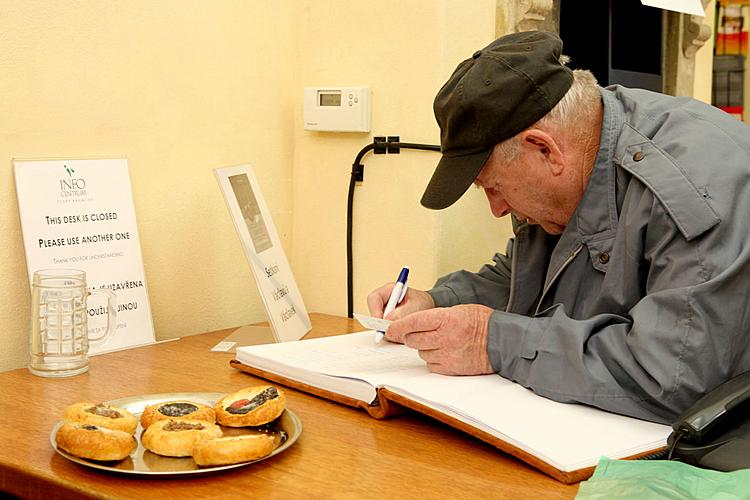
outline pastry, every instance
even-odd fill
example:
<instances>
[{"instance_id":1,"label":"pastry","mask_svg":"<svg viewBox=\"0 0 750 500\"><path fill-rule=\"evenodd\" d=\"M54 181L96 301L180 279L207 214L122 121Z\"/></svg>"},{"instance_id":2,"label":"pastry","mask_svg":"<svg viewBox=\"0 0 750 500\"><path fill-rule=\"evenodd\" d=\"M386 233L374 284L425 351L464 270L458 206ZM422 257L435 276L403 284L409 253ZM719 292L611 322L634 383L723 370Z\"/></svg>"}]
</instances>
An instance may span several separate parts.
<instances>
[{"instance_id":1,"label":"pastry","mask_svg":"<svg viewBox=\"0 0 750 500\"><path fill-rule=\"evenodd\" d=\"M285 395L281 390L269 385L262 385L247 388L226 396L217 402L214 407L218 423L225 426L234 427L257 426L265 424L274 420L285 410Z\"/></svg>"},{"instance_id":2,"label":"pastry","mask_svg":"<svg viewBox=\"0 0 750 500\"><path fill-rule=\"evenodd\" d=\"M145 448L154 453L165 456L176 457L182 457L191 456L196 442L201 438L216 438L222 436L222 431L218 425L206 421L184 420L158 420L148 427L141 436L141 442Z\"/></svg>"},{"instance_id":3,"label":"pastry","mask_svg":"<svg viewBox=\"0 0 750 500\"><path fill-rule=\"evenodd\" d=\"M59 448L78 457L100 461L110 461L121 460L129 456L137 448L137 443L132 434L120 430L116 430L89 424L68 422L64 422L57 432L55 439Z\"/></svg>"},{"instance_id":4,"label":"pastry","mask_svg":"<svg viewBox=\"0 0 750 500\"><path fill-rule=\"evenodd\" d=\"M63 413L63 420L69 422L87 424L125 432L130 434L134 434L138 423L137 419L128 411L118 407L102 403L81 402L68 406Z\"/></svg>"},{"instance_id":5,"label":"pastry","mask_svg":"<svg viewBox=\"0 0 750 500\"><path fill-rule=\"evenodd\" d=\"M209 439L198 439L193 452L193 459L198 466L213 466L235 464L259 459L271 453L275 448L275 437L265 434L232 436Z\"/></svg>"},{"instance_id":6,"label":"pastry","mask_svg":"<svg viewBox=\"0 0 750 500\"><path fill-rule=\"evenodd\" d=\"M142 427L146 429L155 422L161 420L181 420L185 419L190 420L197 420L215 423L216 419L214 409L207 405L184 400L182 401L169 401L151 405L146 407L143 412L140 419Z\"/></svg>"}]
</instances>

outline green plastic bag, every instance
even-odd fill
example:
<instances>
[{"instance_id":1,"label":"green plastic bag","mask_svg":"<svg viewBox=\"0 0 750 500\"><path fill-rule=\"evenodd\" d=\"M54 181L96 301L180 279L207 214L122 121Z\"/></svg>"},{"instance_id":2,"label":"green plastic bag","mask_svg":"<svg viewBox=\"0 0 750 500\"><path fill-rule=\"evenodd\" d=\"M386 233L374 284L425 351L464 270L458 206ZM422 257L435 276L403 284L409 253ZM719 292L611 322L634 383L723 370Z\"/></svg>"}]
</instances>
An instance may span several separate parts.
<instances>
[{"instance_id":1,"label":"green plastic bag","mask_svg":"<svg viewBox=\"0 0 750 500\"><path fill-rule=\"evenodd\" d=\"M698 468L680 462L659 460L611 460L602 456L590 480L581 482L576 500L623 499L644 500L648 499L701 500L723 500L750 499L750 468L731 472L722 472Z\"/></svg>"}]
</instances>

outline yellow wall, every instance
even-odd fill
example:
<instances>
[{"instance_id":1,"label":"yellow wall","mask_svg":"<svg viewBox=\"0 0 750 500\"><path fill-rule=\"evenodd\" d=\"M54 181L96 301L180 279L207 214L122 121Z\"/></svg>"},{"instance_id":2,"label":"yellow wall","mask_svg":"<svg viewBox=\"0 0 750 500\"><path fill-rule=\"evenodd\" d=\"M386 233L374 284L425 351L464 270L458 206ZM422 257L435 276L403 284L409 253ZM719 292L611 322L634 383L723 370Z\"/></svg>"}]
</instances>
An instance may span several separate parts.
<instances>
[{"instance_id":1,"label":"yellow wall","mask_svg":"<svg viewBox=\"0 0 750 500\"><path fill-rule=\"evenodd\" d=\"M409 2L390 0L377 3L379 8L340 1L302 0L298 30L300 38L300 86L366 85L372 88L372 133L326 133L302 130L301 91L296 94L294 196L293 257L295 273L309 310L346 315L346 196L351 166L357 152L376 136L398 135L405 142L439 144L439 131L432 112L433 96L459 63L494 38L495 1L431 1ZM367 313L366 294L375 287L395 279L402 265L411 266L410 286L428 289L439 275L462 266L477 270L494 252L497 234L489 248L486 244L487 237L479 237L471 230L491 218L483 194L478 191L448 210L436 212L422 208L418 202L439 158L438 153L404 150L398 155L369 155L364 158L364 181L356 187L354 198L353 249L354 259L354 311Z\"/></svg>"},{"instance_id":2,"label":"yellow wall","mask_svg":"<svg viewBox=\"0 0 750 500\"><path fill-rule=\"evenodd\" d=\"M156 335L162 339L263 320L264 313L247 264L211 169L218 167L253 162L287 253L291 250L293 126L296 58L295 2L148 0L106 1L82 0L0 0L0 122L0 235L0 326L0 371L26 364L30 302L11 161L15 157L127 156Z\"/></svg>"},{"instance_id":3,"label":"yellow wall","mask_svg":"<svg viewBox=\"0 0 750 500\"><path fill-rule=\"evenodd\" d=\"M494 0L467 2L455 0L377 3L335 0L231 1L188 1L0 0L0 75L1 157L0 256L0 371L25 365L28 354L29 292L11 163L13 157L127 156L156 335L162 339L261 321L265 315L247 264L211 169L252 162L309 311L346 313L345 214L348 177L355 154L376 135L400 135L404 141L436 143L440 138L430 109L434 94L459 61L494 37ZM427 288L442 271L458 267L476 268L494 252L473 240L462 253L454 242L472 227L459 222L473 199L485 218L487 210L479 192L449 211L429 212L417 202L439 156L434 153L405 151L399 156L366 156L365 180L355 195L355 310L363 310L368 289L393 278L404 262L414 268L412 285ZM330 134L302 130L302 87L321 84L366 85L373 89L372 134Z\"/></svg>"}]
</instances>

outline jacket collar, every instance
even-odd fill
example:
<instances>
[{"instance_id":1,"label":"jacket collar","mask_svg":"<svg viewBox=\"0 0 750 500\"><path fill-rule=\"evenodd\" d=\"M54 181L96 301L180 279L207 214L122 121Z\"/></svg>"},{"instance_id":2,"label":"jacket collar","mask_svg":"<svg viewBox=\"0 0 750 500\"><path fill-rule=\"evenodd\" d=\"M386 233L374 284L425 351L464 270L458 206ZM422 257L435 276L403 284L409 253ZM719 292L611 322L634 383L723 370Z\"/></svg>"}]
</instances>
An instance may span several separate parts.
<instances>
[{"instance_id":1,"label":"jacket collar","mask_svg":"<svg viewBox=\"0 0 750 500\"><path fill-rule=\"evenodd\" d=\"M613 235L617 225L616 172L613 164L613 160L619 134L624 124L624 113L621 105L610 91L601 88L603 112L599 147L590 178L581 200L564 233L563 239L568 239L567 232L580 243L604 238Z\"/></svg>"}]
</instances>

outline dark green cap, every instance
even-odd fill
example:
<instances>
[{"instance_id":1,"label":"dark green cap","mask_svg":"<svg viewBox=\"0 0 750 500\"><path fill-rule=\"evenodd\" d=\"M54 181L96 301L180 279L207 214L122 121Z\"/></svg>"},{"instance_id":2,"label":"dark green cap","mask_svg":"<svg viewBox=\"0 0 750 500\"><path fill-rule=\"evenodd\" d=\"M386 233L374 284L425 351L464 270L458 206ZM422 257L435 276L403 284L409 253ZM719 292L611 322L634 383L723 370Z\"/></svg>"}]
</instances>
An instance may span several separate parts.
<instances>
[{"instance_id":1,"label":"dark green cap","mask_svg":"<svg viewBox=\"0 0 750 500\"><path fill-rule=\"evenodd\" d=\"M531 31L511 34L500 38L461 63L438 93L434 102L434 112L441 131L441 147L442 157L421 199L421 205L431 209L443 209L457 201L473 182L489 157L494 146L514 136L532 125L549 112L571 87L573 79L572 71L559 62L563 43L555 33Z\"/></svg>"}]
</instances>

